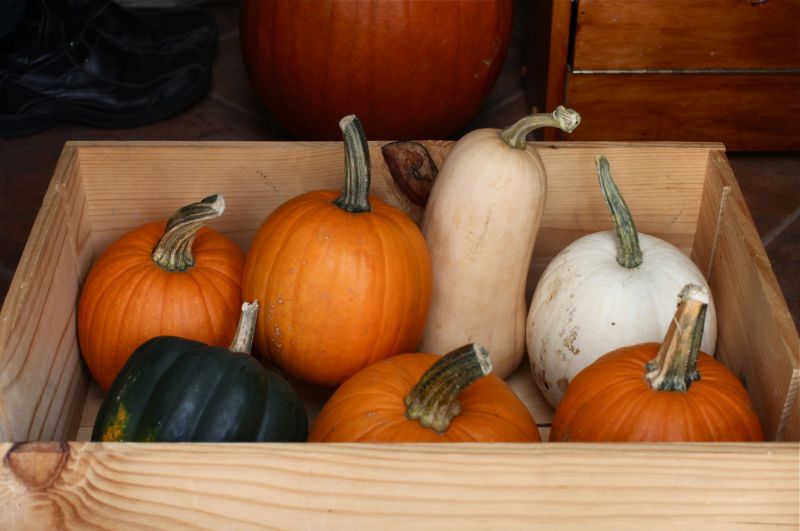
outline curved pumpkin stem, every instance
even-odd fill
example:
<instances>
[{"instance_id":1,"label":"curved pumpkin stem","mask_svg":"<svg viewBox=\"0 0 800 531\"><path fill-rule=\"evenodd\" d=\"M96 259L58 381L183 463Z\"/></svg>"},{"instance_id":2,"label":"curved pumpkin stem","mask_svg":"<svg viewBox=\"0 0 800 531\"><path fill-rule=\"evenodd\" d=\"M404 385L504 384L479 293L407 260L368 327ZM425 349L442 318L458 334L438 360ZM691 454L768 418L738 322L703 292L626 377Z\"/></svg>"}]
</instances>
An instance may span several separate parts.
<instances>
[{"instance_id":1,"label":"curved pumpkin stem","mask_svg":"<svg viewBox=\"0 0 800 531\"><path fill-rule=\"evenodd\" d=\"M232 352L251 354L254 335L256 327L256 321L259 309L259 303L257 299L250 303L244 302L242 305L242 311L233 340L228 350Z\"/></svg>"},{"instance_id":2,"label":"curved pumpkin stem","mask_svg":"<svg viewBox=\"0 0 800 531\"><path fill-rule=\"evenodd\" d=\"M558 106L552 113L540 113L528 115L520 119L514 124L503 130L499 134L500 138L510 147L520 149L525 149L527 144L527 136L535 130L544 127L556 127L570 134L580 123L581 119L579 114L572 109L568 109L562 106Z\"/></svg>"},{"instance_id":3,"label":"curved pumpkin stem","mask_svg":"<svg viewBox=\"0 0 800 531\"><path fill-rule=\"evenodd\" d=\"M341 119L339 124L344 136L345 156L345 180L343 192L334 202L336 206L352 213L367 212L372 211L368 198L370 188L371 176L370 159L368 145L362 125L355 115L349 115Z\"/></svg>"},{"instance_id":4,"label":"curved pumpkin stem","mask_svg":"<svg viewBox=\"0 0 800 531\"><path fill-rule=\"evenodd\" d=\"M488 374L493 370L487 349L474 342L454 350L439 359L427 370L405 398L406 417L412 420L418 420L423 427L430 428L439 433L445 432L453 418L461 412L458 396L460 392L476 380Z\"/></svg>"},{"instance_id":5,"label":"curved pumpkin stem","mask_svg":"<svg viewBox=\"0 0 800 531\"><path fill-rule=\"evenodd\" d=\"M616 259L619 264L629 269L639 267L643 261L643 257L636 228L629 209L612 178L608 161L605 156L599 154L596 158L596 164L599 181L608 207L611 213L618 242Z\"/></svg>"},{"instance_id":6,"label":"curved pumpkin stem","mask_svg":"<svg viewBox=\"0 0 800 531\"><path fill-rule=\"evenodd\" d=\"M680 293L680 300L673 319L656 358L647 364L645 377L652 389L659 391L675 391L684 392L688 390L692 382L701 379L697 369L697 359L703 334L706 311L710 298L707 288L689 283Z\"/></svg>"},{"instance_id":7,"label":"curved pumpkin stem","mask_svg":"<svg viewBox=\"0 0 800 531\"><path fill-rule=\"evenodd\" d=\"M180 208L167 222L164 233L153 250L152 259L157 265L171 272L183 271L193 266L195 262L192 252L192 244L199 229L212 219L219 217L224 212L225 206L223 194L215 194L205 198L198 202Z\"/></svg>"}]
</instances>

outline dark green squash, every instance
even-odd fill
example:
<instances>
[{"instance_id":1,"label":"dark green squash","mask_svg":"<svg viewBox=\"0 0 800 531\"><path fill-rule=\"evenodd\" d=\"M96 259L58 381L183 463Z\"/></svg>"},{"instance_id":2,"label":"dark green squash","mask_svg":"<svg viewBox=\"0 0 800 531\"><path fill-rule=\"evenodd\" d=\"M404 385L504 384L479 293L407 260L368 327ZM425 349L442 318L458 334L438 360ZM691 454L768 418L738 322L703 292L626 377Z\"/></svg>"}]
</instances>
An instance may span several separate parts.
<instances>
[{"instance_id":1,"label":"dark green squash","mask_svg":"<svg viewBox=\"0 0 800 531\"><path fill-rule=\"evenodd\" d=\"M92 435L92 441L239 442L286 441L305 441L308 425L305 409L290 384L276 373L269 371L249 355L258 303L245 303L236 336L229 349L211 346L195 341L171 336L156 337L142 344L131 356L109 390L98 413Z\"/></svg>"}]
</instances>

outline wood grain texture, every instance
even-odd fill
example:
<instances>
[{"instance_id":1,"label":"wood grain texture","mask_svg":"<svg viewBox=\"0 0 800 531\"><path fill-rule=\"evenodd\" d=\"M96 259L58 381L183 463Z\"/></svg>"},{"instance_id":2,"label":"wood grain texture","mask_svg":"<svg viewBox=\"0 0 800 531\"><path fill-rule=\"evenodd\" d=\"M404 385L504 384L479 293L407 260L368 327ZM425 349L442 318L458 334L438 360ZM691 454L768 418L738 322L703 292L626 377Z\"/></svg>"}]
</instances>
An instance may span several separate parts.
<instances>
[{"instance_id":1,"label":"wood grain texture","mask_svg":"<svg viewBox=\"0 0 800 531\"><path fill-rule=\"evenodd\" d=\"M71 194L79 168L75 148L67 145L61 157L26 246L0 314L0 440L64 440L71 437L77 427L89 378L81 364L75 330L75 311L79 290L79 265L86 236L86 231L70 202L77 202L79 194Z\"/></svg>"},{"instance_id":2,"label":"wood grain texture","mask_svg":"<svg viewBox=\"0 0 800 531\"><path fill-rule=\"evenodd\" d=\"M710 152L707 182L709 186L719 189L726 187L732 191L720 218L719 240L712 273L708 279L718 310L718 358L745 382L748 388L768 439L795 440L800 436L799 396L800 384L800 338L784 299L739 187L723 153Z\"/></svg>"},{"instance_id":3,"label":"wood grain texture","mask_svg":"<svg viewBox=\"0 0 800 531\"><path fill-rule=\"evenodd\" d=\"M648 529L673 529L677 526L707 529L796 529L798 524L798 443L771 444L621 445L537 444L389 445L281 444L212 445L202 444L73 444L65 445L38 445L32 448L0 444L0 454L5 455L0 473L0 528L35 529L62 527L94 527L103 529L162 528L238 529L260 527L295 529L390 529L585 528L586 522L599 529L640 529L646 520ZM29 470L49 480L31 484Z\"/></svg>"},{"instance_id":4,"label":"wood grain texture","mask_svg":"<svg viewBox=\"0 0 800 531\"><path fill-rule=\"evenodd\" d=\"M800 1L707 0L700 2L693 0L580 0L578 5L573 68L578 69L698 69L721 68L757 69L800 68Z\"/></svg>"},{"instance_id":5,"label":"wood grain texture","mask_svg":"<svg viewBox=\"0 0 800 531\"><path fill-rule=\"evenodd\" d=\"M730 150L760 150L767 151L800 149L800 135L796 134L795 116L800 116L800 74L756 74L746 75L724 74L646 74L638 75L568 74L566 104L582 114L581 124L568 138L575 141L600 139L618 141L673 140L722 142Z\"/></svg>"}]
</instances>

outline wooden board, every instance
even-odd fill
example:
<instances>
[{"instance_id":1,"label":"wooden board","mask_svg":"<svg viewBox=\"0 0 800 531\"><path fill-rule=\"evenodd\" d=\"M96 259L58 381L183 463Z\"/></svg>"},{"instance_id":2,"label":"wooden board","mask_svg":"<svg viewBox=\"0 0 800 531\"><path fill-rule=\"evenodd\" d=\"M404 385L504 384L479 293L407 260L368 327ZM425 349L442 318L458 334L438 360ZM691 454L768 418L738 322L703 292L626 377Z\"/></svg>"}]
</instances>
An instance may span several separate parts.
<instances>
[{"instance_id":1,"label":"wooden board","mask_svg":"<svg viewBox=\"0 0 800 531\"><path fill-rule=\"evenodd\" d=\"M762 1L742 0L581 0L578 4L573 66L575 70L698 69L800 69L800 0Z\"/></svg>"},{"instance_id":2,"label":"wooden board","mask_svg":"<svg viewBox=\"0 0 800 531\"><path fill-rule=\"evenodd\" d=\"M679 139L693 141L722 141L729 150L800 150L800 135L796 134L796 117L800 115L800 74L568 74L565 104L579 112L582 117L581 125L571 134L562 137L571 141L592 140L637 141Z\"/></svg>"},{"instance_id":3,"label":"wooden board","mask_svg":"<svg viewBox=\"0 0 800 531\"><path fill-rule=\"evenodd\" d=\"M104 528L121 529L159 528L249 529L259 527L290 529L587 529L696 529L797 529L799 522L800 454L797 443L771 444L688 444L660 445L532 444L395 445L281 444L210 445L206 444L34 444L17 446L0 443L0 529Z\"/></svg>"}]
</instances>

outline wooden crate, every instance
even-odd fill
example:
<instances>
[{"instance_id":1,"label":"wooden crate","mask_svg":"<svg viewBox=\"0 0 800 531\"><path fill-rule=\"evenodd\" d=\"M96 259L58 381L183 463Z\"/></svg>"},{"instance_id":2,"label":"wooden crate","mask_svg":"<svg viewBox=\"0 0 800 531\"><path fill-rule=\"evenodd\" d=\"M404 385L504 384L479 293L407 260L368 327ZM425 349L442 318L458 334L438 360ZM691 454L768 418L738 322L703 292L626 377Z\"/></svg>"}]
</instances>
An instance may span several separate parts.
<instances>
[{"instance_id":1,"label":"wooden crate","mask_svg":"<svg viewBox=\"0 0 800 531\"><path fill-rule=\"evenodd\" d=\"M800 425L800 340L721 145L660 143L535 143L549 174L548 201L529 279L529 297L543 268L561 248L586 233L610 228L610 219L595 177L594 156L605 153L641 230L675 243L706 272L716 301L719 323L717 356L741 378L751 394L769 442L758 444L478 444L443 445L291 444L100 444L86 442L102 394L91 383L77 347L75 316L81 286L94 259L121 233L144 222L167 217L179 206L215 192L224 192L228 210L212 224L246 249L264 217L283 201L306 190L339 187L345 169L341 143L100 143L83 142L66 144L0 314L0 442L0 528L50 528L64 526L248 528L257 525L286 528L430 528L565 527L640 528L645 517L649 527L673 527L677 524L724 529L781 525L796 528L800 520ZM510 383L532 412L546 440L553 411L535 388L524 361ZM380 155L380 142L371 142L374 193L417 217L421 213L399 194ZM312 420L328 392L300 386ZM426 142L440 164L452 143Z\"/></svg>"}]
</instances>

